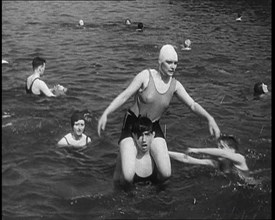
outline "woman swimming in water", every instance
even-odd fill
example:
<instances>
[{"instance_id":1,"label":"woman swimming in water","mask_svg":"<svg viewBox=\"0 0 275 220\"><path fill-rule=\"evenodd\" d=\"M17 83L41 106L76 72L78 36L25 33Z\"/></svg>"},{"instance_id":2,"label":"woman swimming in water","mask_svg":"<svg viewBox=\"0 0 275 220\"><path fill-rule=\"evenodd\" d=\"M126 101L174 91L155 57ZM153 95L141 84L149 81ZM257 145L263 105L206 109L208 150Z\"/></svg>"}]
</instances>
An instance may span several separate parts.
<instances>
[{"instance_id":1,"label":"woman swimming in water","mask_svg":"<svg viewBox=\"0 0 275 220\"><path fill-rule=\"evenodd\" d=\"M218 169L224 173L228 174L232 173L237 175L241 179L250 184L255 184L255 179L249 176L250 172L248 167L246 161L245 157L241 153L240 147L236 139L232 136L221 135L217 142L217 148L188 148L186 153L205 154L210 155L216 157L213 159L202 159L192 160L192 164L204 165L211 166ZM186 160L188 156L184 153L169 151L169 156L174 159L178 161L186 163L191 163Z\"/></svg>"},{"instance_id":2,"label":"woman swimming in water","mask_svg":"<svg viewBox=\"0 0 275 220\"><path fill-rule=\"evenodd\" d=\"M88 143L89 144L91 142L91 138L84 134L85 126L85 119L89 113L90 112L84 111L76 111L72 114L71 118L71 122L72 132L69 133L64 136L57 144L59 147L73 147L79 149L85 149Z\"/></svg>"}]
</instances>

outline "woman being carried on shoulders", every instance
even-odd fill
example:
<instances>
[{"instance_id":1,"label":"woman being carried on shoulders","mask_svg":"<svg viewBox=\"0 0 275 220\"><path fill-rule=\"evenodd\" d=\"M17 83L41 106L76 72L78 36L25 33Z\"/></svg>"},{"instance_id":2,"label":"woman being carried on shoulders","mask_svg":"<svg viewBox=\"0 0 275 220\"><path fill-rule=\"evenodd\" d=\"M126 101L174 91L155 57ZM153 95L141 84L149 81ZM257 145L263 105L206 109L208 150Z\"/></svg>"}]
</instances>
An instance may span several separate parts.
<instances>
[{"instance_id":1,"label":"woman being carried on shoulders","mask_svg":"<svg viewBox=\"0 0 275 220\"><path fill-rule=\"evenodd\" d=\"M162 116L169 106L171 100L174 95L184 104L190 108L190 110L208 120L209 132L217 138L220 136L220 131L213 117L200 105L191 98L183 86L174 76L178 62L178 57L177 53L172 45L167 44L162 47L159 54L158 66L158 70L154 69L147 69L142 71L135 76L130 85L113 100L103 113L98 122L98 134L100 135L101 130L104 130L107 122L108 116L124 104L130 97L134 96L134 103L127 111L124 118L121 134L119 141L119 155L120 153L122 171L125 181L131 183L133 180L135 173L137 150L132 135L131 128L139 116L147 116L153 123L153 130L155 133L151 146L151 153L159 173L158 177L160 181L166 181L171 175L171 166L165 138L159 122Z\"/></svg>"}]
</instances>

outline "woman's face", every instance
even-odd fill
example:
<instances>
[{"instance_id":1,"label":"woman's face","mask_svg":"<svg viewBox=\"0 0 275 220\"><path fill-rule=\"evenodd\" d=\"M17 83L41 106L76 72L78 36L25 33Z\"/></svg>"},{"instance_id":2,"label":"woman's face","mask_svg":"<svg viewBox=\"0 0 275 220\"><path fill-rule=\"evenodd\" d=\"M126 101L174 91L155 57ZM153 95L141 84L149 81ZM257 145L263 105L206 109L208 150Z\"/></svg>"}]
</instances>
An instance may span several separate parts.
<instances>
[{"instance_id":1,"label":"woman's face","mask_svg":"<svg viewBox=\"0 0 275 220\"><path fill-rule=\"evenodd\" d=\"M151 144L155 134L155 132L144 131L143 133L139 134L134 134L134 137L139 151L143 152L143 153L147 152L150 148Z\"/></svg>"},{"instance_id":2,"label":"woman's face","mask_svg":"<svg viewBox=\"0 0 275 220\"><path fill-rule=\"evenodd\" d=\"M83 134L85 127L85 121L82 119L74 122L73 131L76 136L81 136Z\"/></svg>"},{"instance_id":3,"label":"woman's face","mask_svg":"<svg viewBox=\"0 0 275 220\"><path fill-rule=\"evenodd\" d=\"M161 71L164 75L172 77L174 74L177 67L178 61L174 60L167 60L161 63Z\"/></svg>"}]
</instances>

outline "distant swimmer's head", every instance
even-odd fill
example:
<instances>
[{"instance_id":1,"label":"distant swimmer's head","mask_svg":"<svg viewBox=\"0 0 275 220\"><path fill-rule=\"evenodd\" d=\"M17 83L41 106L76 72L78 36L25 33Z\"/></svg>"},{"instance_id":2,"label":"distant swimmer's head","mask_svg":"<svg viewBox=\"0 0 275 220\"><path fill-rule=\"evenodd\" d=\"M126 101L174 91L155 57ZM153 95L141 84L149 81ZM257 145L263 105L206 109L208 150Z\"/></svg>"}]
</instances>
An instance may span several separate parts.
<instances>
[{"instance_id":1,"label":"distant swimmer's head","mask_svg":"<svg viewBox=\"0 0 275 220\"><path fill-rule=\"evenodd\" d=\"M190 39L186 39L184 43L184 46L189 48L191 45L191 40Z\"/></svg>"},{"instance_id":2,"label":"distant swimmer's head","mask_svg":"<svg viewBox=\"0 0 275 220\"><path fill-rule=\"evenodd\" d=\"M142 22L139 22L137 28L141 30L142 30L144 26Z\"/></svg>"},{"instance_id":3,"label":"distant swimmer's head","mask_svg":"<svg viewBox=\"0 0 275 220\"><path fill-rule=\"evenodd\" d=\"M130 25L131 23L130 19L126 19L125 22L126 25Z\"/></svg>"},{"instance_id":4,"label":"distant swimmer's head","mask_svg":"<svg viewBox=\"0 0 275 220\"><path fill-rule=\"evenodd\" d=\"M254 86L254 96L258 96L263 94L268 93L267 85L262 82L257 82Z\"/></svg>"},{"instance_id":5,"label":"distant swimmer's head","mask_svg":"<svg viewBox=\"0 0 275 220\"><path fill-rule=\"evenodd\" d=\"M239 12L237 15L236 21L241 21L242 17L242 16Z\"/></svg>"},{"instance_id":6,"label":"distant swimmer's head","mask_svg":"<svg viewBox=\"0 0 275 220\"><path fill-rule=\"evenodd\" d=\"M79 20L79 26L83 26L84 25L84 21L83 20Z\"/></svg>"},{"instance_id":7,"label":"distant swimmer's head","mask_svg":"<svg viewBox=\"0 0 275 220\"><path fill-rule=\"evenodd\" d=\"M34 71L37 70L38 70L42 75L45 69L46 60L40 57L35 57L32 62L32 66Z\"/></svg>"},{"instance_id":8,"label":"distant swimmer's head","mask_svg":"<svg viewBox=\"0 0 275 220\"><path fill-rule=\"evenodd\" d=\"M162 47L159 54L159 58L158 60L159 64L161 64L166 61L169 61L178 62L178 57L177 53L175 49L172 45L168 44L167 44L163 46Z\"/></svg>"}]
</instances>

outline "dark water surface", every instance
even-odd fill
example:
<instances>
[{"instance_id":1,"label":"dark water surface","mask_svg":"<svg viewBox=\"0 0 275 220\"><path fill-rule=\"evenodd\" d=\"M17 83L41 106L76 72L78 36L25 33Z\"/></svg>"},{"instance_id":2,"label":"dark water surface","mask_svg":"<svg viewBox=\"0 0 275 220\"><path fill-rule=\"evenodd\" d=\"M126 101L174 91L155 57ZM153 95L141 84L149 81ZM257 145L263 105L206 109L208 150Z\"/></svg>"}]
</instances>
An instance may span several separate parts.
<instances>
[{"instance_id":1,"label":"dark water surface","mask_svg":"<svg viewBox=\"0 0 275 220\"><path fill-rule=\"evenodd\" d=\"M159 1L129 1L2 1L2 59L8 60L9 64L2 65L2 219L110 219L114 218L203 219L271 219L271 95L259 100L253 99L253 85L258 81L265 81L271 93L271 1L263 0L218 1L214 0ZM109 116L107 127L102 137L98 137L96 131L98 118L114 97L126 87L134 75L146 68L157 68L157 58L160 47L168 42L178 48L179 61L176 76L192 97L214 116L222 132L236 136L244 149L248 164L255 178L262 183L256 187L241 186L236 182L225 188L229 180L209 168L187 165L172 161L172 176L167 187L161 191L152 185L138 186L131 192L113 190L112 179L118 147L117 143L124 114L133 98L121 108ZM189 147L209 147L214 145L210 138L206 122L200 119L174 98L170 107L161 121L162 127L166 125L168 148L175 151L182 151ZM65 134L70 131L70 116L73 110L88 108L93 114L93 120L85 132L92 137L92 145L83 153L66 152L57 149L55 144ZM69 88L67 95L52 99L48 98L27 96L24 89L25 78L32 72L31 61L37 55L44 57L47 61L44 79L50 86L59 83ZM134 22L142 21L146 29L141 33L123 25L126 18L130 18ZM187 37L192 40L191 51L181 50L181 45ZM76 27L79 19L83 19L86 25L85 29ZM235 22L238 11L242 12L243 17L241 22Z\"/></svg>"}]
</instances>

